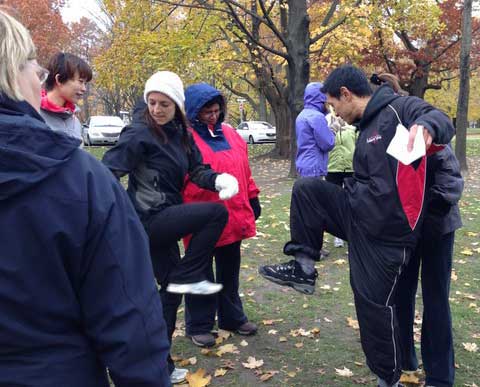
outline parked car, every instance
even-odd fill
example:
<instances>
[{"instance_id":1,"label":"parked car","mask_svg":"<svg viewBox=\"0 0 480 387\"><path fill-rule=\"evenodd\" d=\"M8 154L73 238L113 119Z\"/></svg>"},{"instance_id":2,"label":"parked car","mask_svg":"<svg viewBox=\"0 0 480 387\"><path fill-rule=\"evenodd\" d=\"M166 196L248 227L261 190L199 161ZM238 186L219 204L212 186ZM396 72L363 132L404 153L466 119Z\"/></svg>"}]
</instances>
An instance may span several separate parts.
<instances>
[{"instance_id":1,"label":"parked car","mask_svg":"<svg viewBox=\"0 0 480 387\"><path fill-rule=\"evenodd\" d=\"M117 116L91 116L88 122L83 127L83 140L85 145L104 144L115 144L118 140L120 133L125 125L122 119Z\"/></svg>"},{"instance_id":2,"label":"parked car","mask_svg":"<svg viewBox=\"0 0 480 387\"><path fill-rule=\"evenodd\" d=\"M276 142L276 128L268 122L262 121L246 121L239 124L237 128L236 127L237 131L243 139L247 142L251 144L257 143L272 142Z\"/></svg>"}]
</instances>

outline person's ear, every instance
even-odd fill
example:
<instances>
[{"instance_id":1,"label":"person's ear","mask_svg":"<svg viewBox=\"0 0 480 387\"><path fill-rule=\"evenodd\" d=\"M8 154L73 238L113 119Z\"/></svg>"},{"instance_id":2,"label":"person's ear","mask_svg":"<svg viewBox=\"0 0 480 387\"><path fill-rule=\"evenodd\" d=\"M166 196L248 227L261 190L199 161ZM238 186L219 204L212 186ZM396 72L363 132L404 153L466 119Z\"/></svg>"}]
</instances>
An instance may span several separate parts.
<instances>
[{"instance_id":1,"label":"person's ear","mask_svg":"<svg viewBox=\"0 0 480 387\"><path fill-rule=\"evenodd\" d=\"M60 81L60 74L56 74L55 77L55 85L57 86L59 86L63 83L61 82Z\"/></svg>"},{"instance_id":2,"label":"person's ear","mask_svg":"<svg viewBox=\"0 0 480 387\"><path fill-rule=\"evenodd\" d=\"M350 101L352 96L352 93L346 87L342 86L340 89L340 97L343 97L346 101Z\"/></svg>"}]
</instances>

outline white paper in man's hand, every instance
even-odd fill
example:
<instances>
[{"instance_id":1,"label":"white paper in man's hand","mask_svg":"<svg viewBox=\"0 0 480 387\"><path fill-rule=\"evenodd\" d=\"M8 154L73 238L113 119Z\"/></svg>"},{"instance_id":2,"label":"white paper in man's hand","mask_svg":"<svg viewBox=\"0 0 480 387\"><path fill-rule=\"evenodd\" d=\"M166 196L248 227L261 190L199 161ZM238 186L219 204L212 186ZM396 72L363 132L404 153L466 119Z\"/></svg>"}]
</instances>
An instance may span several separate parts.
<instances>
[{"instance_id":1,"label":"white paper in man's hand","mask_svg":"<svg viewBox=\"0 0 480 387\"><path fill-rule=\"evenodd\" d=\"M402 124L398 124L397 126L395 135L391 141L387 149L387 153L389 154L405 165L409 165L409 164L425 155L426 153L425 141L423 135L423 130L418 130L416 134L414 142L412 151L410 153L407 149L408 140L409 136L409 132Z\"/></svg>"}]
</instances>

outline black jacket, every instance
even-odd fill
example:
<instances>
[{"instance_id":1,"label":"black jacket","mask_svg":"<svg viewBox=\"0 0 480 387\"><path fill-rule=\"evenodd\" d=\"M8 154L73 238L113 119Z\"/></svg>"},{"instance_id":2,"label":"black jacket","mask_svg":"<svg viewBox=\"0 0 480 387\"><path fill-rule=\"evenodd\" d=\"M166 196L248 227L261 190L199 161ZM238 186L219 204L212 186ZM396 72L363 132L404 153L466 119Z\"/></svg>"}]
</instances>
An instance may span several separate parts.
<instances>
[{"instance_id":1,"label":"black jacket","mask_svg":"<svg viewBox=\"0 0 480 387\"><path fill-rule=\"evenodd\" d=\"M356 124L359 131L353 162L354 176L346 181L349 200L356 223L373 239L385 244L414 247L418 236L418 225L420 224L424 201L426 172L426 156L406 167L385 152L396 131L396 127L399 121L408 129L415 123L426 127L432 135L436 144L447 144L454 134L454 129L449 117L417 97L404 97L396 95L390 87L384 86L378 89L371 98L360 121Z\"/></svg>"},{"instance_id":2,"label":"black jacket","mask_svg":"<svg viewBox=\"0 0 480 387\"><path fill-rule=\"evenodd\" d=\"M431 238L440 236L454 231L462 226L461 218L458 203L461 197L464 185L464 182L460 172L460 166L450 146L446 146L442 151L436 153L428 158L426 191L426 213L423 225L422 237Z\"/></svg>"},{"instance_id":3,"label":"black jacket","mask_svg":"<svg viewBox=\"0 0 480 387\"><path fill-rule=\"evenodd\" d=\"M131 125L125 127L121 134L117 145L106 152L103 158L104 164L118 177L129 174L128 193L142 221L146 224L151 215L169 206L183 203L181 194L187 174L192 181L200 187L214 191L217 173L212 170L209 165L203 164L201 154L194 142L190 133L189 135L189 145L191 152L187 152L182 142L180 125L173 121L166 124L163 129L168 139L166 143L148 127L141 114L136 112Z\"/></svg>"}]
</instances>

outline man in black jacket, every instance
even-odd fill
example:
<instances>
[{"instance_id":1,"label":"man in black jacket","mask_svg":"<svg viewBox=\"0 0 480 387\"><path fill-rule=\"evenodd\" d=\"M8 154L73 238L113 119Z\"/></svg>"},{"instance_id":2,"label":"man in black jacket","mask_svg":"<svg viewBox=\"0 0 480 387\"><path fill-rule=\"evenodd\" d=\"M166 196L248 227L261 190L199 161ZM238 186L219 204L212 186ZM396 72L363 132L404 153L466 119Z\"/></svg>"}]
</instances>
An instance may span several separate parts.
<instances>
[{"instance_id":1,"label":"man in black jacket","mask_svg":"<svg viewBox=\"0 0 480 387\"><path fill-rule=\"evenodd\" d=\"M447 144L454 134L454 129L448 117L419 98L398 96L387 86L380 87L373 95L368 80L361 70L349 65L338 68L331 73L325 82L322 90L327 96L327 102L334 107L337 114L349 124L355 124L359 133L353 162L354 176L345 180L345 189L317 179L300 179L295 183L292 194L290 216L291 240L284 247L284 254L295 256L294 260L284 264L263 266L258 270L262 276L278 284L290 286L303 293L313 294L317 272L313 264L319 260L324 231L349 242L350 277L360 329L361 342L369 367L378 377L379 386L397 386L401 370L397 323L394 301L394 295L399 275L409 259L418 237L422 214L426 173L426 155L409 165L404 165L385 152L394 136L398 123L410 129L409 146L410 151L417 131L423 131L426 148L430 151L438 147L432 143Z\"/></svg>"}]
</instances>

